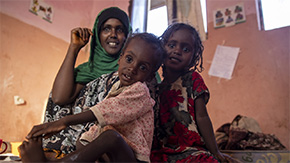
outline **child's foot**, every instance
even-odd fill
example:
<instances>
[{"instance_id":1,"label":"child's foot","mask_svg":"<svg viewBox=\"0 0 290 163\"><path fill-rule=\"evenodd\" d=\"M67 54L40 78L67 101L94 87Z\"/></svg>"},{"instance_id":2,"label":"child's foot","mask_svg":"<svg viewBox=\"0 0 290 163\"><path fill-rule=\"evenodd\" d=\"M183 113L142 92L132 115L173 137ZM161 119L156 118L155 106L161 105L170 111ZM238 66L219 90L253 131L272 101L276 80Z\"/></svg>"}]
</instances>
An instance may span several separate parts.
<instances>
[{"instance_id":1,"label":"child's foot","mask_svg":"<svg viewBox=\"0 0 290 163\"><path fill-rule=\"evenodd\" d=\"M19 147L18 149L20 154L21 160L21 161L25 163L26 162L43 162L47 161L45 157L44 152L42 148L42 137L37 137L39 138L33 138L28 141L23 141L23 142Z\"/></svg>"}]
</instances>

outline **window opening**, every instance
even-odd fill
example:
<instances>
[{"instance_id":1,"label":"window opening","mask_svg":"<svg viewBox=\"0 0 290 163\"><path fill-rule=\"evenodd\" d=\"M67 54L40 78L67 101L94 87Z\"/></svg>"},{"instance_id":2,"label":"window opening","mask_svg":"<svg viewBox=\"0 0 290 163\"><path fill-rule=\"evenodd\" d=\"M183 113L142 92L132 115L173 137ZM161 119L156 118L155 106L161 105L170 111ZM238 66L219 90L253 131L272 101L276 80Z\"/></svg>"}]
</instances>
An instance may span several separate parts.
<instances>
[{"instance_id":1,"label":"window opening","mask_svg":"<svg viewBox=\"0 0 290 163\"><path fill-rule=\"evenodd\" d=\"M164 32L168 25L168 21L167 8L164 2L160 6L160 3L157 8L154 8L154 7L148 11L147 22L147 32L155 34L157 36L161 36L163 32ZM201 7L202 11L203 21L205 32L206 34L207 32L207 24L206 5L206 0L200 0ZM153 2L153 4L157 3L151 0L151 5ZM160 2L159 0L158 2Z\"/></svg>"},{"instance_id":2,"label":"window opening","mask_svg":"<svg viewBox=\"0 0 290 163\"><path fill-rule=\"evenodd\" d=\"M270 0L256 0L257 14L258 23L259 27L259 30L270 30L278 28L285 27L290 25L290 21L289 17L290 13L289 7L290 9L290 1L288 0L274 0L276 1Z\"/></svg>"},{"instance_id":3,"label":"window opening","mask_svg":"<svg viewBox=\"0 0 290 163\"><path fill-rule=\"evenodd\" d=\"M168 25L167 11L167 7L165 6L163 6L149 11L148 13L147 28L147 32L155 34L157 36L161 36L166 29Z\"/></svg>"},{"instance_id":4,"label":"window opening","mask_svg":"<svg viewBox=\"0 0 290 163\"><path fill-rule=\"evenodd\" d=\"M206 0L200 0L202 13L204 28L206 34L207 32L207 16L206 11L207 13L206 6Z\"/></svg>"}]
</instances>

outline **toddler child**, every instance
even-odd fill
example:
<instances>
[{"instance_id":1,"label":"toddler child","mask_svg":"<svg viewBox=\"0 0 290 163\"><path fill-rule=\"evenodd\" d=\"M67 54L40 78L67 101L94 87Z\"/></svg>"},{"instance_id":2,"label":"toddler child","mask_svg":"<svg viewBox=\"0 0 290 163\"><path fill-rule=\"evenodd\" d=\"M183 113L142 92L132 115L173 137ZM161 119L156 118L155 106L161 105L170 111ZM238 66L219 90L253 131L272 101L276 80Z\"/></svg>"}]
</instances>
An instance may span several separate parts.
<instances>
[{"instance_id":1,"label":"toddler child","mask_svg":"<svg viewBox=\"0 0 290 163\"><path fill-rule=\"evenodd\" d=\"M226 161L224 155L218 150L215 139L211 122L207 112L206 105L209 99L209 93L208 89L199 73L203 70L202 63L202 59L203 45L197 32L192 26L182 23L177 23L168 27L161 37L162 44L167 52L163 67L163 75L164 79L158 87L157 92L158 96L156 100L157 105L154 109L155 113L155 131L153 141L151 157L151 162L211 162Z\"/></svg>"},{"instance_id":2,"label":"toddler child","mask_svg":"<svg viewBox=\"0 0 290 163\"><path fill-rule=\"evenodd\" d=\"M114 84L107 96L106 99L102 101L88 110L78 114L67 116L57 121L47 123L35 126L33 128L27 136L28 141L24 141L19 148L21 157L23 162L38 161L48 161L45 157L41 145L41 137L48 137L55 133L57 133L71 125L95 121L99 127L100 133L95 139L85 139L91 142L81 149L79 149L56 161L67 162L96 161L105 153L111 161L120 161L124 162L135 161L143 161L150 162L149 158L151 147L154 127L153 106L155 102L150 96L149 91L145 83L154 78L156 72L162 63L165 53L158 39L154 35L146 33L136 34L128 39L123 51L118 62L119 66L118 71L119 81Z\"/></svg>"}]
</instances>

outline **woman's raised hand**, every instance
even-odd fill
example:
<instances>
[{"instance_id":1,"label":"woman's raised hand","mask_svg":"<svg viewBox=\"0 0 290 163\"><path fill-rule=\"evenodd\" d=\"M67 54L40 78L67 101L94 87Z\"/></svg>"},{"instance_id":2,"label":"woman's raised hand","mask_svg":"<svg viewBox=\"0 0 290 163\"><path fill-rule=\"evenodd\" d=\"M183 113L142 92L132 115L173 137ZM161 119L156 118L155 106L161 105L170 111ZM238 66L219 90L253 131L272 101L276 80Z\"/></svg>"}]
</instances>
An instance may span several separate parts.
<instances>
[{"instance_id":1,"label":"woman's raised hand","mask_svg":"<svg viewBox=\"0 0 290 163\"><path fill-rule=\"evenodd\" d=\"M71 44L73 44L79 46L81 47L79 48L81 48L86 45L89 41L90 36L94 34L92 33L91 29L87 28L82 28L78 27L80 28L75 28L71 30Z\"/></svg>"},{"instance_id":2,"label":"woman's raised hand","mask_svg":"<svg viewBox=\"0 0 290 163\"><path fill-rule=\"evenodd\" d=\"M61 120L57 120L59 121L50 122L38 125L35 125L26 137L28 139L35 138L41 136L45 137L43 138L48 138L64 129L67 127L65 123Z\"/></svg>"}]
</instances>

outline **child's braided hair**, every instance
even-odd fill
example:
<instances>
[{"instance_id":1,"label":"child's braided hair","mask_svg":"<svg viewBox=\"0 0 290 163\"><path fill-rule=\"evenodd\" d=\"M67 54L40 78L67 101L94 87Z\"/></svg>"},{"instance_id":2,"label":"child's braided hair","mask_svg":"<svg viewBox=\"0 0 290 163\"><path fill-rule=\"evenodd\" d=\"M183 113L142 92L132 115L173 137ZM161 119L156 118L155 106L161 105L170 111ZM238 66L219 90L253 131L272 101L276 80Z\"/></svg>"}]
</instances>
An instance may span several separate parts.
<instances>
[{"instance_id":1,"label":"child's braided hair","mask_svg":"<svg viewBox=\"0 0 290 163\"><path fill-rule=\"evenodd\" d=\"M194 67L194 70L196 70L199 72L203 71L203 59L202 55L204 48L204 47L198 33L195 28L188 24L182 23L175 23L168 26L168 27L165 31L160 38L161 38L162 45L165 47L166 44L174 32L175 32L181 29L186 29L193 35L194 41L193 46L194 44L194 53L193 51L194 56L190 64L190 67ZM198 67L199 64L199 69Z\"/></svg>"}]
</instances>

